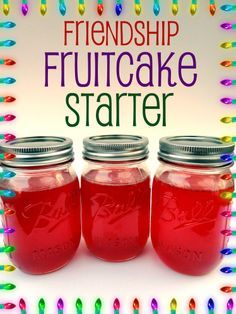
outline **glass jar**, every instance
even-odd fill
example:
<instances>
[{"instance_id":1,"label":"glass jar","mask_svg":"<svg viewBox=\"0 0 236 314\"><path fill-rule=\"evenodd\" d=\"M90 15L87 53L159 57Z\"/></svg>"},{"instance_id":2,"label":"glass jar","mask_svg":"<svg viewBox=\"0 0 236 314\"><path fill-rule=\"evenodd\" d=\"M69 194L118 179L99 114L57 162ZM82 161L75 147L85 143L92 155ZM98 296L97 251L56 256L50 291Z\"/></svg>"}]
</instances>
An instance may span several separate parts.
<instances>
[{"instance_id":1,"label":"glass jar","mask_svg":"<svg viewBox=\"0 0 236 314\"><path fill-rule=\"evenodd\" d=\"M223 192L227 191L231 192L235 189L230 170L233 161L226 162L222 160L222 154L232 154L234 150L234 144L229 144L223 143L220 139L211 137L183 136L175 137L168 137L160 139L160 150L159 155L160 165L153 182L152 203L151 235L154 248L161 259L170 267L179 272L191 275L202 275L208 273L216 267L221 259L220 251L226 246L226 239L220 232L228 227L229 220L220 214L231 209L231 200L224 198Z\"/></svg>"},{"instance_id":2,"label":"glass jar","mask_svg":"<svg viewBox=\"0 0 236 314\"><path fill-rule=\"evenodd\" d=\"M4 152L9 152L17 156L11 160L2 161L2 165L3 171L15 173L15 176L9 179L1 180L0 187L3 190L11 190L16 193L16 197L1 197L2 206L6 209L9 209L15 213L9 216L5 215L3 222L4 227L14 228L15 232L11 234L5 234L4 239L5 245L11 245L17 249L9 255L13 263L20 269L25 272L33 274L42 274L54 271L62 267L70 261L75 253L79 244L81 235L80 214L80 194L78 178L72 167L73 155L72 141L70 139L61 137L28 137L26 138L19 138L0 145L0 149Z\"/></svg>"},{"instance_id":3,"label":"glass jar","mask_svg":"<svg viewBox=\"0 0 236 314\"><path fill-rule=\"evenodd\" d=\"M105 135L103 136L93 136L84 140L84 158L86 161L86 166L83 172L81 181L82 201L82 225L83 233L88 249L97 257L109 261L117 262L131 259L137 256L143 249L147 241L149 233L150 205L150 179L145 160L148 156L148 141L145 137L129 135Z\"/></svg>"}]
</instances>

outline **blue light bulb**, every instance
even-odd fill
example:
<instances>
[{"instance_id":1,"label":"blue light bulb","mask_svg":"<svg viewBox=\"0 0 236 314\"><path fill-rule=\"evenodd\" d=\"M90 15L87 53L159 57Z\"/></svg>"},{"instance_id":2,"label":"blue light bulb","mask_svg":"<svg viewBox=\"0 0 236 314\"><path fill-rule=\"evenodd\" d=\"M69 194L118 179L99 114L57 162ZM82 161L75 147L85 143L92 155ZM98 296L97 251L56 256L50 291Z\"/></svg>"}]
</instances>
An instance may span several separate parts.
<instances>
[{"instance_id":1,"label":"blue light bulb","mask_svg":"<svg viewBox=\"0 0 236 314\"><path fill-rule=\"evenodd\" d=\"M226 274L232 273L232 268L230 267L224 267L220 269L220 271Z\"/></svg>"},{"instance_id":2,"label":"blue light bulb","mask_svg":"<svg viewBox=\"0 0 236 314\"><path fill-rule=\"evenodd\" d=\"M159 15L160 11L160 7L159 3L154 3L153 10L154 13L157 17Z\"/></svg>"},{"instance_id":3,"label":"blue light bulb","mask_svg":"<svg viewBox=\"0 0 236 314\"><path fill-rule=\"evenodd\" d=\"M210 298L208 302L208 309L210 310L214 310L214 302L212 298Z\"/></svg>"},{"instance_id":4,"label":"blue light bulb","mask_svg":"<svg viewBox=\"0 0 236 314\"><path fill-rule=\"evenodd\" d=\"M60 1L59 9L62 16L65 16L66 12L66 6L64 2L65 1Z\"/></svg>"},{"instance_id":5,"label":"blue light bulb","mask_svg":"<svg viewBox=\"0 0 236 314\"><path fill-rule=\"evenodd\" d=\"M121 3L116 3L115 11L116 11L117 16L119 16L122 12L122 10L123 8Z\"/></svg>"},{"instance_id":6,"label":"blue light bulb","mask_svg":"<svg viewBox=\"0 0 236 314\"><path fill-rule=\"evenodd\" d=\"M226 249L221 250L221 254L226 255L231 255L232 253L232 249L228 248L224 248Z\"/></svg>"},{"instance_id":7,"label":"blue light bulb","mask_svg":"<svg viewBox=\"0 0 236 314\"><path fill-rule=\"evenodd\" d=\"M221 160L226 162L231 161L233 160L232 156L228 154L225 154L221 156Z\"/></svg>"}]
</instances>

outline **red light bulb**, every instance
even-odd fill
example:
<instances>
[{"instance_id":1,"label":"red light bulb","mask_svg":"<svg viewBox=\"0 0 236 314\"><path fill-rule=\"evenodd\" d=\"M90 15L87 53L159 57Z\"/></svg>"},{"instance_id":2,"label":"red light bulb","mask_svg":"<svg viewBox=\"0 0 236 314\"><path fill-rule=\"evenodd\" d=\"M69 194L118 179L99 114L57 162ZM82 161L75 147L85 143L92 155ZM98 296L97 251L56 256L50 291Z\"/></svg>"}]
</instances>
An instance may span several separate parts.
<instances>
[{"instance_id":1,"label":"red light bulb","mask_svg":"<svg viewBox=\"0 0 236 314\"><path fill-rule=\"evenodd\" d=\"M4 309L12 309L16 307L16 305L12 303L5 303L4 305Z\"/></svg>"},{"instance_id":2,"label":"red light bulb","mask_svg":"<svg viewBox=\"0 0 236 314\"><path fill-rule=\"evenodd\" d=\"M104 8L103 4L98 4L97 9L98 14L101 16L103 14Z\"/></svg>"},{"instance_id":3,"label":"red light bulb","mask_svg":"<svg viewBox=\"0 0 236 314\"><path fill-rule=\"evenodd\" d=\"M16 63L14 60L10 59L5 59L4 62L5 65L10 66L17 64Z\"/></svg>"},{"instance_id":4,"label":"red light bulb","mask_svg":"<svg viewBox=\"0 0 236 314\"><path fill-rule=\"evenodd\" d=\"M15 119L16 117L14 115L8 114L4 116L4 121L11 121Z\"/></svg>"},{"instance_id":5,"label":"red light bulb","mask_svg":"<svg viewBox=\"0 0 236 314\"><path fill-rule=\"evenodd\" d=\"M216 5L215 4L211 4L210 7L210 12L212 16L214 16L216 11Z\"/></svg>"},{"instance_id":6,"label":"red light bulb","mask_svg":"<svg viewBox=\"0 0 236 314\"><path fill-rule=\"evenodd\" d=\"M5 160L11 160L15 158L17 156L15 154L7 153L6 153L4 157L5 157Z\"/></svg>"},{"instance_id":7,"label":"red light bulb","mask_svg":"<svg viewBox=\"0 0 236 314\"><path fill-rule=\"evenodd\" d=\"M26 304L24 300L24 299L21 298L19 302L19 306L21 310L25 310L26 308Z\"/></svg>"},{"instance_id":8,"label":"red light bulb","mask_svg":"<svg viewBox=\"0 0 236 314\"><path fill-rule=\"evenodd\" d=\"M113 306L114 310L119 310L120 308L120 302L118 298L117 297L114 301Z\"/></svg>"},{"instance_id":9,"label":"red light bulb","mask_svg":"<svg viewBox=\"0 0 236 314\"><path fill-rule=\"evenodd\" d=\"M221 179L226 180L231 180L232 179L232 175L230 174L225 174L221 176Z\"/></svg>"},{"instance_id":10,"label":"red light bulb","mask_svg":"<svg viewBox=\"0 0 236 314\"><path fill-rule=\"evenodd\" d=\"M15 211L11 209L6 209L4 213L4 214L9 216L15 214Z\"/></svg>"},{"instance_id":11,"label":"red light bulb","mask_svg":"<svg viewBox=\"0 0 236 314\"><path fill-rule=\"evenodd\" d=\"M195 300L192 298L189 303L189 309L191 310L195 310L196 307Z\"/></svg>"},{"instance_id":12,"label":"red light bulb","mask_svg":"<svg viewBox=\"0 0 236 314\"><path fill-rule=\"evenodd\" d=\"M15 135L11 134L6 134L5 133L4 138L6 141L13 140L16 138Z\"/></svg>"},{"instance_id":13,"label":"red light bulb","mask_svg":"<svg viewBox=\"0 0 236 314\"><path fill-rule=\"evenodd\" d=\"M137 298L135 298L135 300L133 302L133 309L135 310L139 310L139 302Z\"/></svg>"},{"instance_id":14,"label":"red light bulb","mask_svg":"<svg viewBox=\"0 0 236 314\"><path fill-rule=\"evenodd\" d=\"M4 100L6 103L10 103L15 101L16 99L14 97L10 96L6 96L5 98L4 96Z\"/></svg>"},{"instance_id":15,"label":"red light bulb","mask_svg":"<svg viewBox=\"0 0 236 314\"><path fill-rule=\"evenodd\" d=\"M232 291L232 287L228 286L224 286L226 287L222 287L220 290L226 293L231 293Z\"/></svg>"},{"instance_id":16,"label":"red light bulb","mask_svg":"<svg viewBox=\"0 0 236 314\"><path fill-rule=\"evenodd\" d=\"M231 61L225 61L221 62L221 65L225 67L229 67L233 64L232 63Z\"/></svg>"}]
</instances>

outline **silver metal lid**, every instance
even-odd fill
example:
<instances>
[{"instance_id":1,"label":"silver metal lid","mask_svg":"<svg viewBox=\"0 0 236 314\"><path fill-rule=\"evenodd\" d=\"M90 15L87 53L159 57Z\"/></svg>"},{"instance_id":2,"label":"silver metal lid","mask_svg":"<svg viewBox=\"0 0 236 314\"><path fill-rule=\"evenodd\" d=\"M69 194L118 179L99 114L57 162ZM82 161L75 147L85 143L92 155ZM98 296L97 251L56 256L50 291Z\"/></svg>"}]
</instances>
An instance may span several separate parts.
<instances>
[{"instance_id":1,"label":"silver metal lid","mask_svg":"<svg viewBox=\"0 0 236 314\"><path fill-rule=\"evenodd\" d=\"M133 135L102 135L98 136L94 136L85 138L83 142L84 146L83 156L85 159L101 161L126 161L139 160L147 158L149 153L148 148L148 139L145 137Z\"/></svg>"},{"instance_id":2,"label":"silver metal lid","mask_svg":"<svg viewBox=\"0 0 236 314\"><path fill-rule=\"evenodd\" d=\"M165 137L160 139L160 152L158 153L159 159L175 163L181 164L198 165L208 167L217 167L230 166L232 163L232 161L223 161L221 158L222 155L227 154L233 154L235 146L234 143L226 143L222 142L219 138L214 137L198 136L175 136L173 137Z\"/></svg>"},{"instance_id":3,"label":"silver metal lid","mask_svg":"<svg viewBox=\"0 0 236 314\"><path fill-rule=\"evenodd\" d=\"M1 164L13 167L31 167L44 166L63 163L69 161L73 159L73 143L71 139L65 137L43 136L35 136L33 137L25 137L19 138L9 141L0 144L0 150L3 152L8 152L17 156L13 159L9 160L3 160Z\"/></svg>"}]
</instances>

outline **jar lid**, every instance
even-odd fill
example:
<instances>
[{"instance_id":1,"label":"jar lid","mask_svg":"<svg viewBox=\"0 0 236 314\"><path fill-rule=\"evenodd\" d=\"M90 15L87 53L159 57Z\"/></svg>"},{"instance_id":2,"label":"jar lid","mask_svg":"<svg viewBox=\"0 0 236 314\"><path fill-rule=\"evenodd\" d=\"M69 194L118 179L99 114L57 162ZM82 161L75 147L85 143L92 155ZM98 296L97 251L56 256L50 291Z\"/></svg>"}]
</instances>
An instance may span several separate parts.
<instances>
[{"instance_id":1,"label":"jar lid","mask_svg":"<svg viewBox=\"0 0 236 314\"><path fill-rule=\"evenodd\" d=\"M139 160L147 158L149 153L148 148L148 139L145 137L133 135L117 135L102 135L85 138L83 142L84 146L83 156L85 159L101 161L126 161Z\"/></svg>"},{"instance_id":2,"label":"jar lid","mask_svg":"<svg viewBox=\"0 0 236 314\"><path fill-rule=\"evenodd\" d=\"M158 153L159 159L175 163L182 164L198 165L208 167L220 167L232 165L232 160L223 161L221 156L225 154L233 154L235 146L234 143L226 143L222 142L219 138L214 137L200 136L175 136L173 137L165 137L160 139L160 152Z\"/></svg>"},{"instance_id":3,"label":"jar lid","mask_svg":"<svg viewBox=\"0 0 236 314\"><path fill-rule=\"evenodd\" d=\"M7 152L16 155L16 157L10 160L3 160L1 164L13 167L29 167L44 166L63 163L69 161L73 159L73 143L71 139L65 137L43 136L36 136L32 137L27 137L17 138L0 144L0 150L3 152Z\"/></svg>"}]
</instances>

